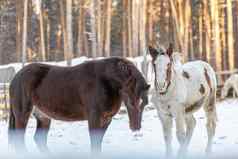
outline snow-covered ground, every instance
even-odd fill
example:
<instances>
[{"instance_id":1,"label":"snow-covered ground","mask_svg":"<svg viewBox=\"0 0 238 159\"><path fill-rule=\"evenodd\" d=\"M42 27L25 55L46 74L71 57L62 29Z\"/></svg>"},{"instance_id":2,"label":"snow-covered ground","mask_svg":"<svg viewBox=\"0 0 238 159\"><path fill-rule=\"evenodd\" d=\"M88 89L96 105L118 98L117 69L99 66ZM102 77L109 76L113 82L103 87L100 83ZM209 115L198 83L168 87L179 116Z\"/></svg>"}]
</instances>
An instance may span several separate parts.
<instances>
[{"instance_id":1,"label":"snow-covered ground","mask_svg":"<svg viewBox=\"0 0 238 159\"><path fill-rule=\"evenodd\" d=\"M150 110L146 110L143 115L142 132L143 136L139 138L135 139L128 127L128 119L127 114L116 115L104 138L103 145L103 155L108 156L114 156L120 158L131 158L131 156L137 158L158 158L163 156L165 147L163 139L162 131L160 122L154 109ZM54 121L51 128L48 140L48 145L51 152L52 152L51 156L55 156L57 158L65 156L67 158L79 156L85 156L82 158L88 157L90 149L88 129L87 126L87 122L66 122ZM236 158L238 157L238 116L237 118L238 110L238 100L232 99L227 99L227 100L217 103L217 111L219 120L217 124L217 131L213 146L214 148L212 158L225 158L229 157ZM204 114L203 110L201 110L195 114L197 121L197 125L189 149L189 159L192 156L198 158L204 157L204 151L207 139ZM12 156L17 155L8 147L7 134L7 122L0 122L0 156ZM28 126L26 137L26 143L28 150L38 157L39 153L34 143L33 138L35 127L35 121L32 117ZM178 148L178 143L175 136L175 128L174 131L174 135L173 144L175 152Z\"/></svg>"}]
</instances>

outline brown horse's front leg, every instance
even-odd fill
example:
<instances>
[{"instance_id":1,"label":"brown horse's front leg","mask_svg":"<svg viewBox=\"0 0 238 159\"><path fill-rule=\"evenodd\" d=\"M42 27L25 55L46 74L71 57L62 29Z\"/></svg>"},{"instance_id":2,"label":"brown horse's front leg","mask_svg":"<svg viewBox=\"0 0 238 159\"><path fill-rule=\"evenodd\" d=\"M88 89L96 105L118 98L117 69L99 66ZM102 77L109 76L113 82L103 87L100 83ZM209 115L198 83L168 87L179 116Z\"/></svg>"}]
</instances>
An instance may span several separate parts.
<instances>
[{"instance_id":1,"label":"brown horse's front leg","mask_svg":"<svg viewBox=\"0 0 238 159\"><path fill-rule=\"evenodd\" d=\"M88 121L89 127L89 131L91 143L91 149L92 155L96 155L100 153L101 153L102 145L102 141L105 133L110 123L112 118L107 118L103 117L95 112L90 115Z\"/></svg>"}]
</instances>

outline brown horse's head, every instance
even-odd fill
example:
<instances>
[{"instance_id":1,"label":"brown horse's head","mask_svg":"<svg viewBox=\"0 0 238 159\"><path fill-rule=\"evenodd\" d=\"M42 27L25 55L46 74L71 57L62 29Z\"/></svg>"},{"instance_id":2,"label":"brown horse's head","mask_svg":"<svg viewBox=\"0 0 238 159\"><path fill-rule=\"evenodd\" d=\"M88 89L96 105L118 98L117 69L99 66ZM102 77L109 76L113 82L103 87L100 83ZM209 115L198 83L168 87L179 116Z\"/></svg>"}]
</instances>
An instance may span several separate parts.
<instances>
[{"instance_id":1,"label":"brown horse's head","mask_svg":"<svg viewBox=\"0 0 238 159\"><path fill-rule=\"evenodd\" d=\"M146 82L144 78L137 68L131 63L128 63L123 66L122 72L123 71L127 72L125 73L126 77L123 83L123 86L121 91L122 97L127 109L129 118L130 126L131 130L134 131L139 130L141 127L142 114L145 106L148 102L147 95L147 93L150 87Z\"/></svg>"},{"instance_id":2,"label":"brown horse's head","mask_svg":"<svg viewBox=\"0 0 238 159\"><path fill-rule=\"evenodd\" d=\"M129 118L130 126L131 130L134 131L139 130L141 127L142 115L145 105L147 105L148 101L147 97L147 93L150 86L151 85L149 85L145 83L139 83L141 82L136 80L138 79L131 79L127 85L128 86L124 87L123 96L124 101L127 108Z\"/></svg>"}]
</instances>

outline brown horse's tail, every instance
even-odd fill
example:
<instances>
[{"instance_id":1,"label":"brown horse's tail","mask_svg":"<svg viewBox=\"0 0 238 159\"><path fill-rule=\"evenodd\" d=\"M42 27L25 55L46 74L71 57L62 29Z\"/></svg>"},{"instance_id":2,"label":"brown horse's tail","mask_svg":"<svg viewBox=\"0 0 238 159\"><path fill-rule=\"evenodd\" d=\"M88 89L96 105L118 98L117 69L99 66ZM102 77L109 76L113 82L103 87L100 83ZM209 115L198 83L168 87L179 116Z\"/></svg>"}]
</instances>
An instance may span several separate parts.
<instances>
[{"instance_id":1,"label":"brown horse's tail","mask_svg":"<svg viewBox=\"0 0 238 159\"><path fill-rule=\"evenodd\" d=\"M14 130L15 130L15 117L13 113L12 108L10 108L9 121L9 131Z\"/></svg>"},{"instance_id":2,"label":"brown horse's tail","mask_svg":"<svg viewBox=\"0 0 238 159\"><path fill-rule=\"evenodd\" d=\"M15 117L12 110L12 107L10 107L9 121L8 134L8 143L11 144L13 139L12 139L14 135L16 127L15 124Z\"/></svg>"}]
</instances>

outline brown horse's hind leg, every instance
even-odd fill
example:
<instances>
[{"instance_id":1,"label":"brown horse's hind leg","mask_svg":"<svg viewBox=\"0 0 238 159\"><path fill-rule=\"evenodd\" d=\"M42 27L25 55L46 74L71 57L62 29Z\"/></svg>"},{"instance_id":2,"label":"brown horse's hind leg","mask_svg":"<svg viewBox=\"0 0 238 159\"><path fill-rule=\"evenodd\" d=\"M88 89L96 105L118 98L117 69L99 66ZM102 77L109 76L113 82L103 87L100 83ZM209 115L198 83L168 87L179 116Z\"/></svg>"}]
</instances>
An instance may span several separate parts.
<instances>
[{"instance_id":1,"label":"brown horse's hind leg","mask_svg":"<svg viewBox=\"0 0 238 159\"><path fill-rule=\"evenodd\" d=\"M26 104L22 105L18 107L15 107L17 106L11 108L12 113L10 115L12 116L9 118L14 118L13 125L15 126L11 129L8 130L11 131L9 135L10 135L9 138L10 139L9 143L13 144L13 145L17 151L26 152L25 141L25 132L28 121L32 110L32 106L30 102L29 102Z\"/></svg>"},{"instance_id":2,"label":"brown horse's hind leg","mask_svg":"<svg viewBox=\"0 0 238 159\"><path fill-rule=\"evenodd\" d=\"M36 119L37 123L36 131L34 137L35 142L40 150L42 152L46 152L48 153L49 151L47 147L47 138L51 122L51 120L49 118L37 111L36 112L35 110L33 114Z\"/></svg>"}]
</instances>

